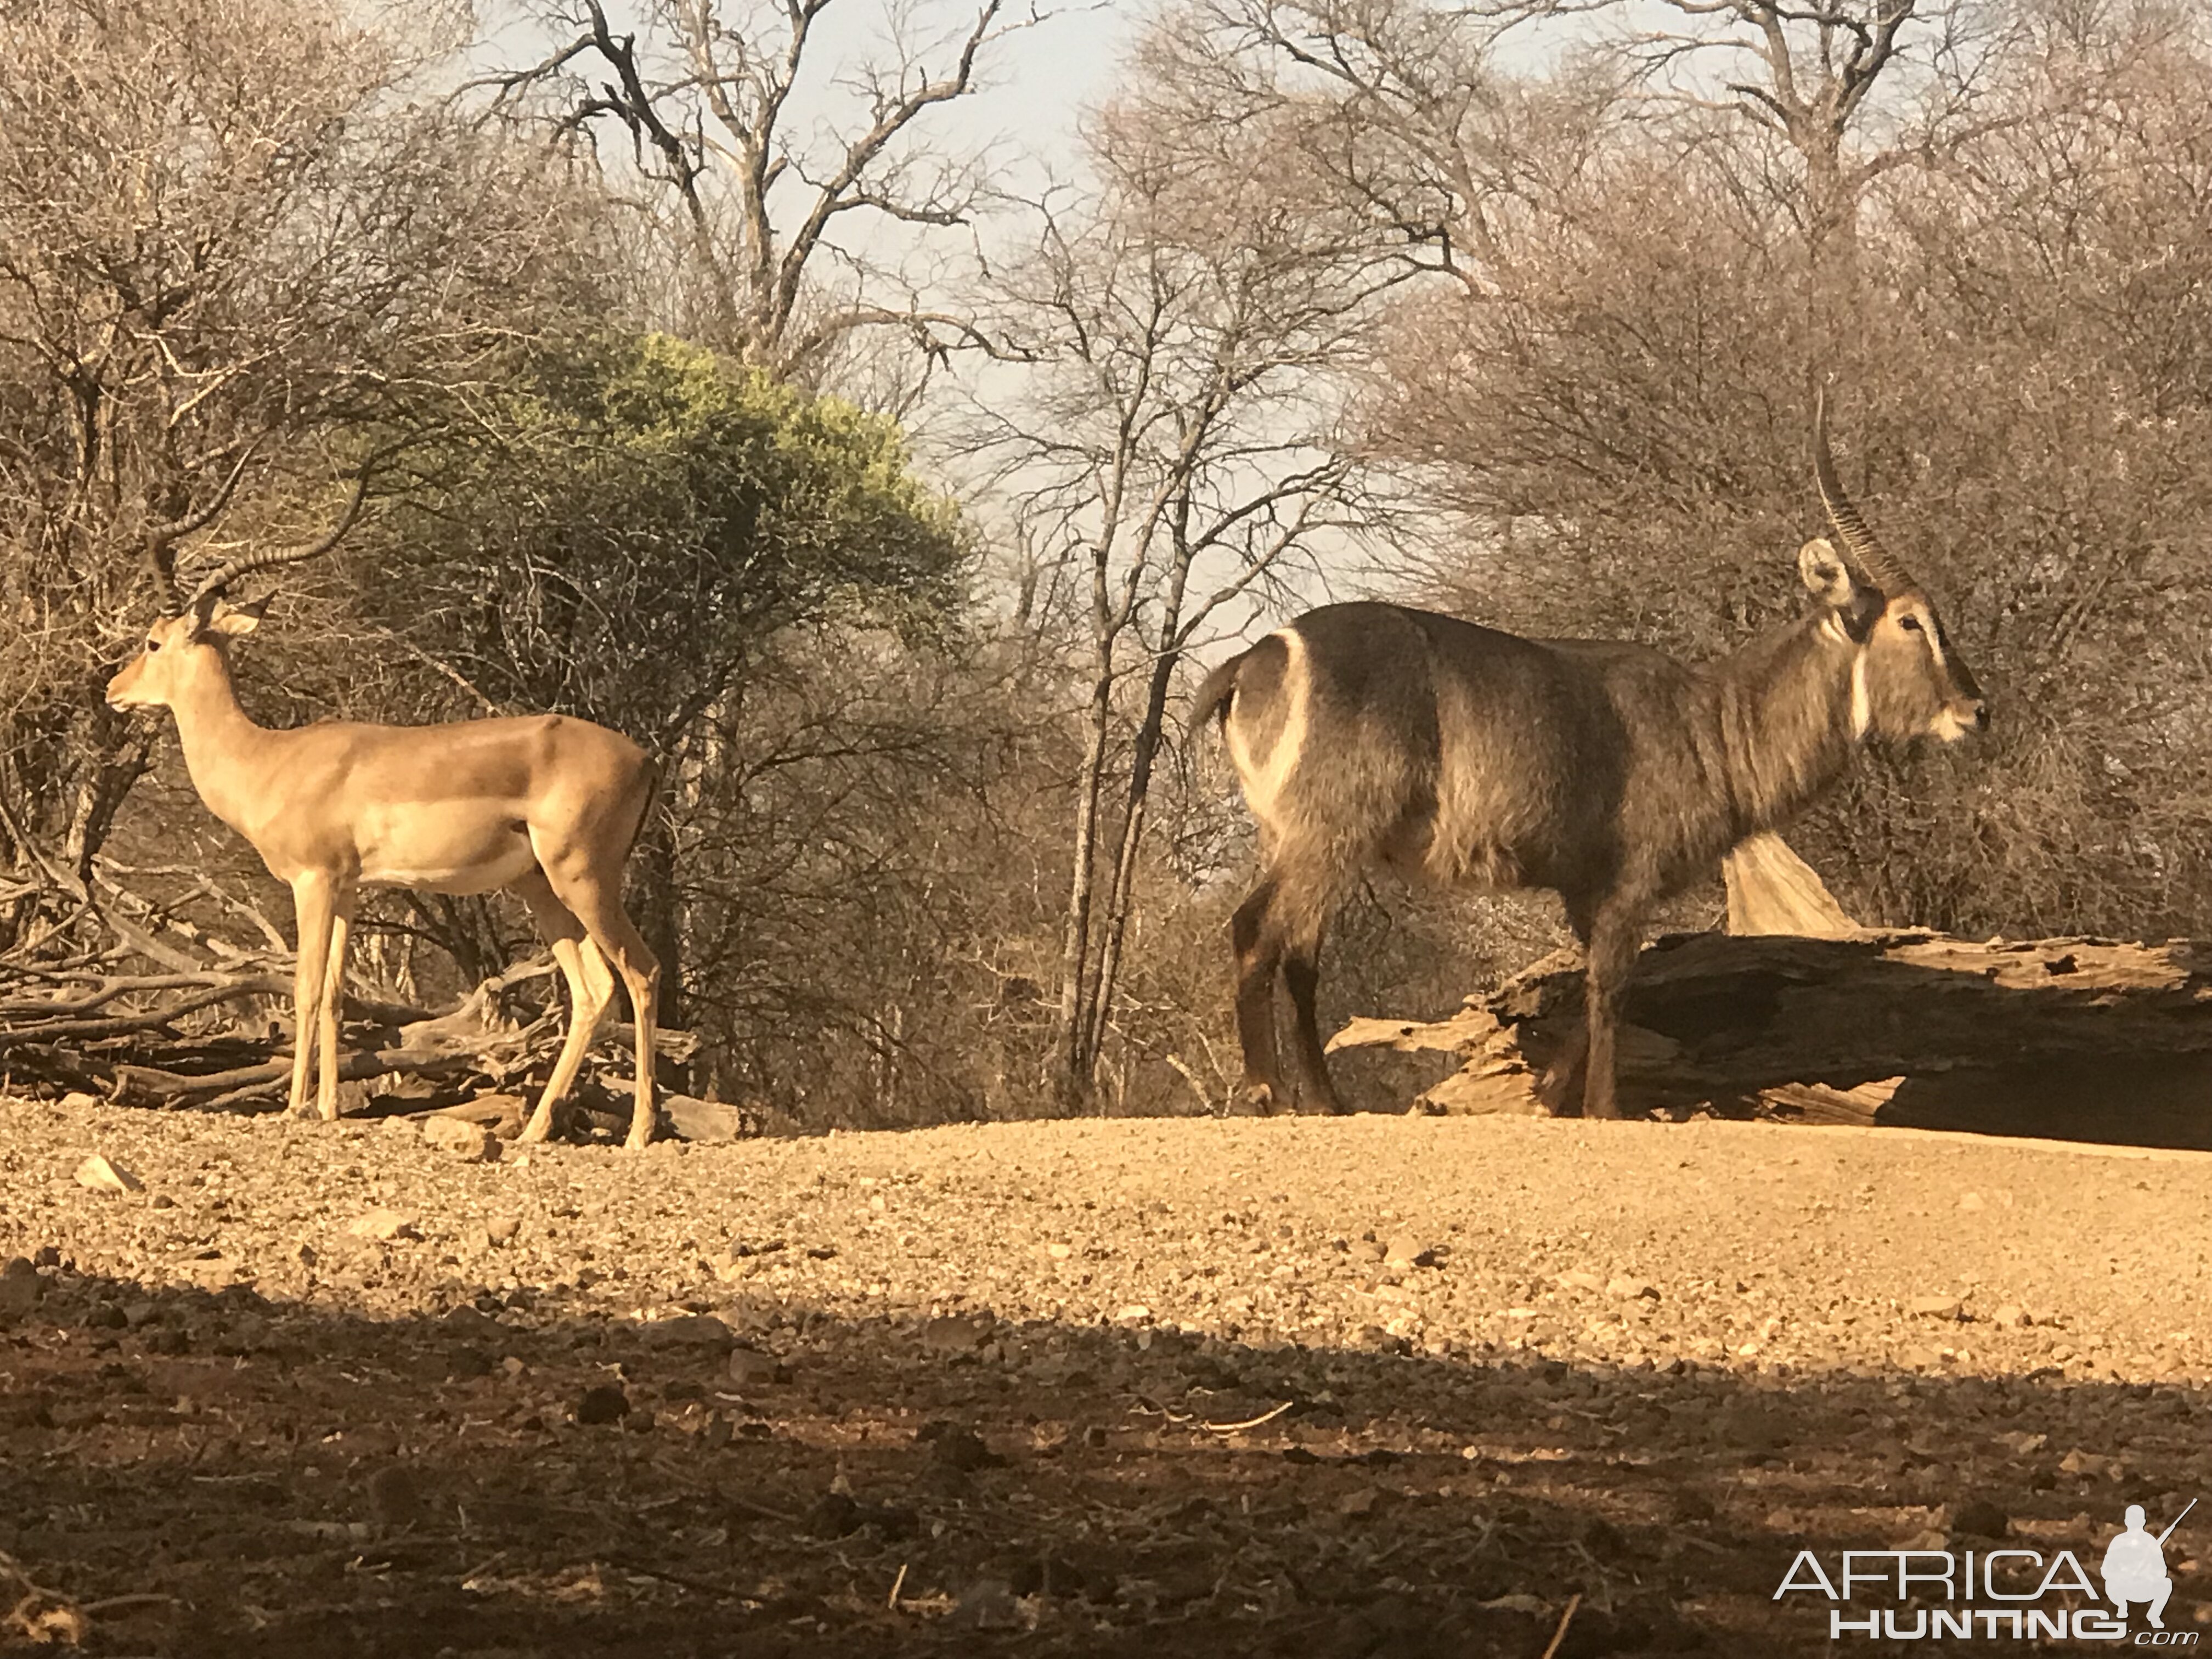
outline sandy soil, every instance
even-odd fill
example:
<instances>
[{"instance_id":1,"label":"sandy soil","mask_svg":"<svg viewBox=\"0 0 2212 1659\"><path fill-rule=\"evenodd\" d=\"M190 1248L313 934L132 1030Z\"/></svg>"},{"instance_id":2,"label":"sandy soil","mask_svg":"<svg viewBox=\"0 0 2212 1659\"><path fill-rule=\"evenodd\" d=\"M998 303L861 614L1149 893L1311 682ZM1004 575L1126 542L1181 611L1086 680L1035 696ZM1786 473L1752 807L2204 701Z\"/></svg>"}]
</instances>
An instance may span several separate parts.
<instances>
[{"instance_id":1,"label":"sandy soil","mask_svg":"<svg viewBox=\"0 0 2212 1659\"><path fill-rule=\"evenodd\" d=\"M0 1275L0 1548L30 1583L13 1621L108 1654L402 1656L935 1653L1542 1656L1578 1595L1556 1655L1889 1650L1830 1640L1825 1610L1772 1595L1798 1548L2072 1548L2092 1566L2130 1501L2163 1522L2212 1487L2212 1157L2117 1152L1887 1131L1441 1119L1042 1123L623 1153L564 1146L466 1164L400 1127L303 1124L0 1105L0 1255L33 1261ZM2210 1500L2167 1546L2177 1632L2212 1616ZM76 1170L98 1152L144 1183L125 1195L80 1186Z\"/></svg>"}]
</instances>

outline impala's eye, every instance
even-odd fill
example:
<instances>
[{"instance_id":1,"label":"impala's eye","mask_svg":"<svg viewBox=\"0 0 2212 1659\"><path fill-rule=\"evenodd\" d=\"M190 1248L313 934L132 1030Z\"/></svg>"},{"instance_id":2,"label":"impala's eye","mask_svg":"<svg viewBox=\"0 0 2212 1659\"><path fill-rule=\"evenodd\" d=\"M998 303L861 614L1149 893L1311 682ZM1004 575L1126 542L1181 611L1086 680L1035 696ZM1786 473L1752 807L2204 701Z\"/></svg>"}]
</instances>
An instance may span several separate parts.
<instances>
[{"instance_id":1,"label":"impala's eye","mask_svg":"<svg viewBox=\"0 0 2212 1659\"><path fill-rule=\"evenodd\" d=\"M1917 616L1908 615L1900 619L1900 627L1908 631L1917 632L1923 631L1923 626Z\"/></svg>"},{"instance_id":2,"label":"impala's eye","mask_svg":"<svg viewBox=\"0 0 2212 1659\"><path fill-rule=\"evenodd\" d=\"M149 639L145 648L148 653L157 652L161 648L160 641L156 639Z\"/></svg>"}]
</instances>

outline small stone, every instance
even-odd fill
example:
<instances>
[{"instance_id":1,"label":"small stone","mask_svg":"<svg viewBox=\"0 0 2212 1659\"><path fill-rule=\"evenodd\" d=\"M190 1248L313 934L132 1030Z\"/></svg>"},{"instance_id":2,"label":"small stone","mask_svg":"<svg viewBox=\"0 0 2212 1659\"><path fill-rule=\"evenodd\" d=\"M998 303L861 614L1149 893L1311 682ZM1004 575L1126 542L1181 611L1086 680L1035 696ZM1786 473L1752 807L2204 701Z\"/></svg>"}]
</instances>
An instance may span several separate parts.
<instances>
[{"instance_id":1,"label":"small stone","mask_svg":"<svg viewBox=\"0 0 2212 1659\"><path fill-rule=\"evenodd\" d=\"M858 1530L862 1523L860 1505L849 1494L833 1491L826 1493L808 1512L805 1522L807 1532L817 1538L831 1539L845 1537Z\"/></svg>"},{"instance_id":2,"label":"small stone","mask_svg":"<svg viewBox=\"0 0 2212 1659\"><path fill-rule=\"evenodd\" d=\"M677 1094L664 1095L659 1103L660 1115L673 1134L682 1140L703 1143L729 1143L758 1133L757 1121L739 1108L720 1102Z\"/></svg>"},{"instance_id":3,"label":"small stone","mask_svg":"<svg viewBox=\"0 0 2212 1659\"><path fill-rule=\"evenodd\" d=\"M1791 1437L1790 1426L1785 1418L1754 1401L1748 1401L1722 1411L1717 1418L1717 1427L1729 1447L1747 1451L1772 1451L1787 1444Z\"/></svg>"},{"instance_id":4,"label":"small stone","mask_svg":"<svg viewBox=\"0 0 2212 1659\"><path fill-rule=\"evenodd\" d=\"M1605 1287L1606 1294L1618 1298L1629 1300L1638 1299L1660 1300L1660 1292L1656 1287L1647 1282L1630 1276L1621 1275L1609 1279Z\"/></svg>"},{"instance_id":5,"label":"small stone","mask_svg":"<svg viewBox=\"0 0 2212 1659\"><path fill-rule=\"evenodd\" d=\"M1152 1310L1147 1305L1139 1304L1126 1305L1116 1311L1115 1317L1116 1322L1125 1324L1139 1324L1150 1322L1153 1316Z\"/></svg>"},{"instance_id":6,"label":"small stone","mask_svg":"<svg viewBox=\"0 0 2212 1659\"><path fill-rule=\"evenodd\" d=\"M1021 1613L1011 1586L1002 1579L982 1579L969 1586L961 1595L951 1615L956 1624L975 1630L1010 1630L1020 1627Z\"/></svg>"},{"instance_id":7,"label":"small stone","mask_svg":"<svg viewBox=\"0 0 2212 1659\"><path fill-rule=\"evenodd\" d=\"M1583 1270L1571 1270L1557 1275L1555 1282L1563 1288L1595 1292L1603 1289L1603 1282L1595 1273Z\"/></svg>"},{"instance_id":8,"label":"small stone","mask_svg":"<svg viewBox=\"0 0 2212 1659\"><path fill-rule=\"evenodd\" d=\"M1985 1208L1984 1201L1978 1192L1969 1191L1960 1195L1956 1206L1960 1212L1980 1212Z\"/></svg>"},{"instance_id":9,"label":"small stone","mask_svg":"<svg viewBox=\"0 0 2212 1659\"><path fill-rule=\"evenodd\" d=\"M483 1161L498 1158L499 1139L482 1125L457 1118L434 1115L422 1121L422 1137L428 1144L464 1161Z\"/></svg>"},{"instance_id":10,"label":"small stone","mask_svg":"<svg viewBox=\"0 0 2212 1659\"><path fill-rule=\"evenodd\" d=\"M447 1333L466 1338L488 1336L497 1328L495 1322L471 1304L461 1303L450 1309L440 1322Z\"/></svg>"},{"instance_id":11,"label":"small stone","mask_svg":"<svg viewBox=\"0 0 2212 1659\"><path fill-rule=\"evenodd\" d=\"M1062 1242L1052 1242L1046 1246L1046 1252L1049 1258L1057 1261L1063 1261L1070 1259L1073 1253L1073 1246Z\"/></svg>"},{"instance_id":12,"label":"small stone","mask_svg":"<svg viewBox=\"0 0 2212 1659\"><path fill-rule=\"evenodd\" d=\"M95 1095L82 1091L70 1091L64 1095L57 1104L64 1110L82 1110L95 1109L103 1104L101 1098Z\"/></svg>"},{"instance_id":13,"label":"small stone","mask_svg":"<svg viewBox=\"0 0 2212 1659\"><path fill-rule=\"evenodd\" d=\"M1897 1350L1897 1363L1908 1369L1920 1370L1934 1370L1942 1365L1942 1355L1932 1348L1917 1345L1908 1345Z\"/></svg>"},{"instance_id":14,"label":"small stone","mask_svg":"<svg viewBox=\"0 0 2212 1659\"><path fill-rule=\"evenodd\" d=\"M0 1271L0 1326L10 1323L33 1312L46 1288L30 1260L20 1256L10 1259Z\"/></svg>"},{"instance_id":15,"label":"small stone","mask_svg":"<svg viewBox=\"0 0 2212 1659\"><path fill-rule=\"evenodd\" d=\"M406 1467L390 1464L376 1471L367 1481L367 1492L372 1513L379 1522L387 1527L406 1527L422 1519L427 1508L416 1478Z\"/></svg>"},{"instance_id":16,"label":"small stone","mask_svg":"<svg viewBox=\"0 0 2212 1659\"><path fill-rule=\"evenodd\" d=\"M1386 1264L1404 1267L1425 1267L1433 1265L1435 1258L1432 1251L1420 1243L1419 1238L1409 1234L1398 1234L1390 1239L1385 1249L1383 1258Z\"/></svg>"},{"instance_id":17,"label":"small stone","mask_svg":"<svg viewBox=\"0 0 2212 1659\"><path fill-rule=\"evenodd\" d=\"M641 1334L649 1341L659 1346L708 1348L718 1352L730 1350L734 1340L729 1327L720 1319L712 1316L685 1315L666 1319L647 1322L641 1328Z\"/></svg>"},{"instance_id":18,"label":"small stone","mask_svg":"<svg viewBox=\"0 0 2212 1659\"><path fill-rule=\"evenodd\" d=\"M927 1423L917 1432L916 1440L930 1444L934 1460L943 1466L963 1472L1000 1465L1005 1461L992 1451L978 1435L965 1427L941 1420Z\"/></svg>"},{"instance_id":19,"label":"small stone","mask_svg":"<svg viewBox=\"0 0 2212 1659\"><path fill-rule=\"evenodd\" d=\"M621 1423L630 1413L630 1403L623 1389L611 1385L597 1385L586 1390L576 1408L575 1419L580 1425L597 1426Z\"/></svg>"},{"instance_id":20,"label":"small stone","mask_svg":"<svg viewBox=\"0 0 2212 1659\"><path fill-rule=\"evenodd\" d=\"M131 1172L102 1155L94 1154L84 1160L75 1171L76 1183L91 1189L120 1194L132 1194L143 1190L143 1183Z\"/></svg>"},{"instance_id":21,"label":"small stone","mask_svg":"<svg viewBox=\"0 0 2212 1659\"><path fill-rule=\"evenodd\" d=\"M1916 1316L1955 1321L1961 1317L1963 1311L1962 1304L1959 1297L1931 1295L1913 1297L1906 1304L1907 1311Z\"/></svg>"},{"instance_id":22,"label":"small stone","mask_svg":"<svg viewBox=\"0 0 2212 1659\"><path fill-rule=\"evenodd\" d=\"M420 1139L422 1132L415 1121L404 1115L396 1115L381 1118L377 1126L383 1133L393 1139Z\"/></svg>"},{"instance_id":23,"label":"small stone","mask_svg":"<svg viewBox=\"0 0 2212 1659\"><path fill-rule=\"evenodd\" d=\"M772 1385L783 1379L783 1369L773 1356L748 1347L734 1346L728 1355L727 1374L732 1383L739 1389Z\"/></svg>"},{"instance_id":24,"label":"small stone","mask_svg":"<svg viewBox=\"0 0 2212 1659\"><path fill-rule=\"evenodd\" d=\"M2032 1324L2032 1320L2023 1307L2017 1304L2007 1304L1999 1306L1991 1316L1992 1322L2001 1328L2024 1328Z\"/></svg>"},{"instance_id":25,"label":"small stone","mask_svg":"<svg viewBox=\"0 0 2212 1659\"><path fill-rule=\"evenodd\" d=\"M485 1231L489 1243L495 1247L504 1247L510 1244L515 1240L520 1230L520 1218L513 1216L489 1218L485 1224Z\"/></svg>"},{"instance_id":26,"label":"small stone","mask_svg":"<svg viewBox=\"0 0 2212 1659\"><path fill-rule=\"evenodd\" d=\"M389 1209L378 1209L364 1214L348 1224L346 1231L354 1237L380 1242L387 1242L398 1239L419 1239L421 1236L415 1218L403 1212Z\"/></svg>"},{"instance_id":27,"label":"small stone","mask_svg":"<svg viewBox=\"0 0 2212 1659\"><path fill-rule=\"evenodd\" d=\"M921 1344L927 1352L946 1355L975 1352L990 1340L995 1322L986 1316L947 1316L929 1320L921 1329Z\"/></svg>"},{"instance_id":28,"label":"small stone","mask_svg":"<svg viewBox=\"0 0 2212 1659\"><path fill-rule=\"evenodd\" d=\"M240 1263L234 1259L219 1253L195 1258L180 1264L179 1271L193 1283L209 1290L218 1290L231 1285L235 1279Z\"/></svg>"},{"instance_id":29,"label":"small stone","mask_svg":"<svg viewBox=\"0 0 2212 1659\"><path fill-rule=\"evenodd\" d=\"M1984 1498L1966 1501L1939 1519L1939 1524L1949 1531L1990 1539L2002 1539L2008 1533L2009 1519L2004 1510Z\"/></svg>"}]
</instances>

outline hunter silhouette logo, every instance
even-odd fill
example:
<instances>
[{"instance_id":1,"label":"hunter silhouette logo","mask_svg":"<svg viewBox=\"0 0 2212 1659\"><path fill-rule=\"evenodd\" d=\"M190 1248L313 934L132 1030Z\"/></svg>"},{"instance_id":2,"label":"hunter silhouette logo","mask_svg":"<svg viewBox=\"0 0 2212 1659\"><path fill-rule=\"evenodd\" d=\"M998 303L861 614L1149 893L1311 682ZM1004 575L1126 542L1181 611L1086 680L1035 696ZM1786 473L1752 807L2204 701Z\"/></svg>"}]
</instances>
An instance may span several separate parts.
<instances>
[{"instance_id":1,"label":"hunter silhouette logo","mask_svg":"<svg viewBox=\"0 0 2212 1659\"><path fill-rule=\"evenodd\" d=\"M2193 1498L2161 1533L2150 1534L2142 1505L2128 1506L2122 1528L2106 1544L2101 1564L2102 1592L2072 1550L2044 1551L2014 1545L1975 1550L1923 1549L1848 1550L1825 1563L1812 1549L1801 1549L1773 1595L1777 1601L1794 1595L1810 1595L1829 1602L1829 1636L1838 1642L1856 1635L1896 1642L1948 1638L2000 1641L2124 1642L2136 1647L2197 1647L2199 1632L2166 1630L2163 1617L2174 1587L2166 1572L2163 1547L2197 1503ZM2130 1608L2142 1607L2148 1627L2130 1631Z\"/></svg>"},{"instance_id":2,"label":"hunter silhouette logo","mask_svg":"<svg viewBox=\"0 0 2212 1659\"><path fill-rule=\"evenodd\" d=\"M2142 1505L2129 1505L2124 1515L2124 1529L2107 1546L2101 1569L2107 1599L2112 1602L2121 1620L2128 1617L2130 1602L2146 1603L2148 1621L2154 1630L2164 1630L2162 1613L2173 1588L2164 1566L2163 1545L2196 1503L2194 1498L2164 1531L2154 1537L2145 1529L2145 1511Z\"/></svg>"}]
</instances>

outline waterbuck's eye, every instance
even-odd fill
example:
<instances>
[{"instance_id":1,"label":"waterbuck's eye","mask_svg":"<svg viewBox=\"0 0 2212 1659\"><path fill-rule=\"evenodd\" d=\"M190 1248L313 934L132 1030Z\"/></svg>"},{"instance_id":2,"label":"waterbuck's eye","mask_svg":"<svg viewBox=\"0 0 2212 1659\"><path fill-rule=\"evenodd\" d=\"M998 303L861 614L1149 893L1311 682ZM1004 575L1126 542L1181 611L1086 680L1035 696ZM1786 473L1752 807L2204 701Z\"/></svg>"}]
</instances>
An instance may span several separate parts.
<instances>
[{"instance_id":1,"label":"waterbuck's eye","mask_svg":"<svg viewBox=\"0 0 2212 1659\"><path fill-rule=\"evenodd\" d=\"M1923 631L1923 625L1917 617L1912 615L1907 615L1900 618L1899 627L1908 631L1917 632Z\"/></svg>"}]
</instances>

